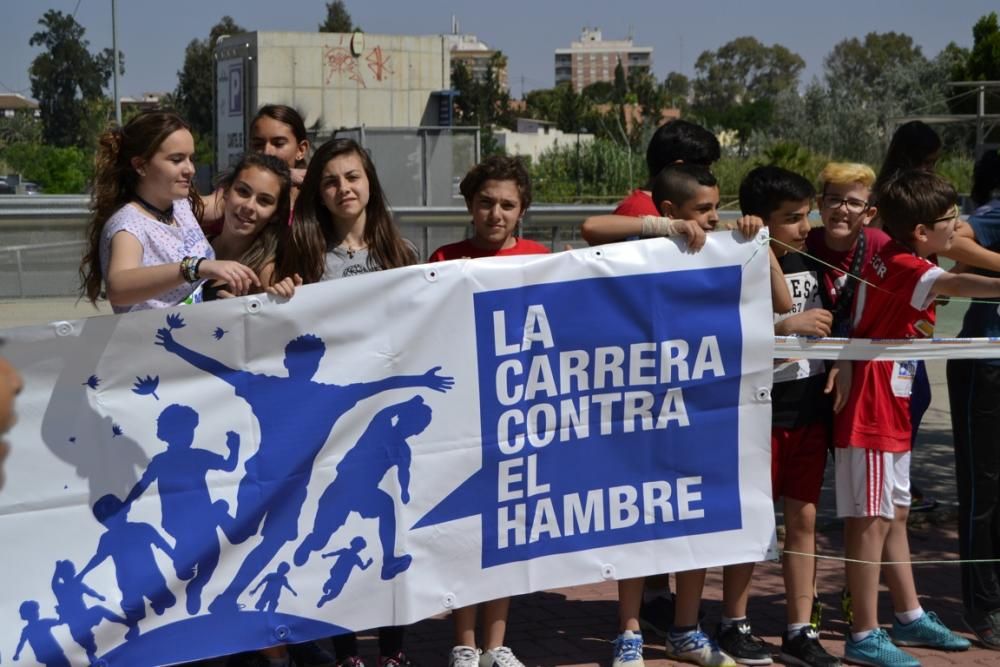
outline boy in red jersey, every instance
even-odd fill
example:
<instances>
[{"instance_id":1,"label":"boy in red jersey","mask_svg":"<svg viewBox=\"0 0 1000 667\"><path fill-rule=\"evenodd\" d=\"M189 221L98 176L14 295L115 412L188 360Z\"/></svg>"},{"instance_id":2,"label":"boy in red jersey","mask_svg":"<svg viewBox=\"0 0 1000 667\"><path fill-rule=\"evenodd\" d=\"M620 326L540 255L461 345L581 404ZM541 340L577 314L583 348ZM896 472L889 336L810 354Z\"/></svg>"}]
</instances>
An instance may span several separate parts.
<instances>
[{"instance_id":1,"label":"boy in red jersey","mask_svg":"<svg viewBox=\"0 0 1000 667\"><path fill-rule=\"evenodd\" d=\"M431 253L430 262L456 259L549 253L548 248L536 242L521 238L515 235L521 219L531 203L531 186L529 174L519 158L492 155L470 170L459 185L472 219L473 238L443 246ZM449 657L448 667L525 667L504 643L510 598L505 597L476 605L456 609L453 613L456 643ZM478 610L481 606L484 630L481 650L477 647L475 628Z\"/></svg>"},{"instance_id":2,"label":"boy in red jersey","mask_svg":"<svg viewBox=\"0 0 1000 667\"><path fill-rule=\"evenodd\" d=\"M529 174L520 159L503 156L491 156L468 172L459 186L472 219L473 234L472 238L440 247L431 254L429 261L441 261L454 259L550 253L549 249L539 243L517 236L518 227L531 202L531 188Z\"/></svg>"},{"instance_id":3,"label":"boy in red jersey","mask_svg":"<svg viewBox=\"0 0 1000 667\"><path fill-rule=\"evenodd\" d=\"M948 631L933 613L922 610L915 590L906 531L909 503L909 480L911 424L909 406L915 361L854 361L853 379L846 404L835 419L837 514L845 518L845 544L848 587L853 599L853 625L844 645L846 660L868 665L918 666L919 662L893 645L926 646L947 650L966 650L970 642ZM879 214L893 239L866 255L850 321L854 338L915 338L932 336L935 317L934 302L935 295L982 297L1000 295L1000 279L946 272L924 258L932 254L948 252L955 234L957 193L946 181L930 173L907 171L888 180L878 194ZM880 568L885 573L896 610L891 638L879 628L876 609ZM843 192L836 207L824 200L826 210L849 210L853 204ZM879 567L881 560L905 564ZM836 195L825 189L826 199Z\"/></svg>"}]
</instances>

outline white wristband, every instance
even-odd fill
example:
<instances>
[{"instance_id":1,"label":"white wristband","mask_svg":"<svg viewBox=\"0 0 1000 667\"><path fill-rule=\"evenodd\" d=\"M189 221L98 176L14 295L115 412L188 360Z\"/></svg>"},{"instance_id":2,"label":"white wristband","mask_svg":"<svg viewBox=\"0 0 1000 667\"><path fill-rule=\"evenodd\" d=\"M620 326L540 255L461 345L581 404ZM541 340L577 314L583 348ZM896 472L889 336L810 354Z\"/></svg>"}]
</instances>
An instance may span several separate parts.
<instances>
[{"instance_id":1,"label":"white wristband","mask_svg":"<svg viewBox=\"0 0 1000 667\"><path fill-rule=\"evenodd\" d=\"M679 233L678 227L675 221L667 217L663 217L647 215L642 217L642 223L641 236L647 238L651 237L674 236Z\"/></svg>"}]
</instances>

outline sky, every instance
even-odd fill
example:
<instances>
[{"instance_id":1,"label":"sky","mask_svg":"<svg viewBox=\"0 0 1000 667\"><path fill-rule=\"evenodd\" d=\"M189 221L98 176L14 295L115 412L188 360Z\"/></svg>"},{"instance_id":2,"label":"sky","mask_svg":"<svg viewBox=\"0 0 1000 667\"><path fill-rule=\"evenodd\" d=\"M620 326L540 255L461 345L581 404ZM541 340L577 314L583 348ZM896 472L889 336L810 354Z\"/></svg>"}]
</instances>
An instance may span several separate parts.
<instances>
[{"instance_id":1,"label":"sky","mask_svg":"<svg viewBox=\"0 0 1000 667\"><path fill-rule=\"evenodd\" d=\"M662 80L671 70L694 76L694 62L703 50L713 50L736 37L751 35L766 44L780 43L802 56L806 63L802 82L822 75L822 61L838 41L875 31L908 33L930 58L952 41L969 48L972 44L972 26L982 15L1000 9L996 0L837 0L833 3L810 0L627 0L616 2L581 2L577 0L504 0L495 2L446 0L345 0L355 24L370 34L436 34L450 32L452 14L457 15L462 33L471 33L509 56L508 72L512 95L554 85L554 49L568 47L584 27L600 27L605 39L623 39L631 32L636 45L653 47L654 74ZM187 44L193 39L203 39L222 16L228 14L247 30L314 31L325 16L324 0L118 0L118 46L124 54L126 72L120 81L120 95L173 91ZM30 36L39 28L37 21L48 8L74 14L85 30L92 52L111 46L111 0L0 0L0 92L16 92L30 97L29 65L40 49L29 45Z\"/></svg>"}]
</instances>

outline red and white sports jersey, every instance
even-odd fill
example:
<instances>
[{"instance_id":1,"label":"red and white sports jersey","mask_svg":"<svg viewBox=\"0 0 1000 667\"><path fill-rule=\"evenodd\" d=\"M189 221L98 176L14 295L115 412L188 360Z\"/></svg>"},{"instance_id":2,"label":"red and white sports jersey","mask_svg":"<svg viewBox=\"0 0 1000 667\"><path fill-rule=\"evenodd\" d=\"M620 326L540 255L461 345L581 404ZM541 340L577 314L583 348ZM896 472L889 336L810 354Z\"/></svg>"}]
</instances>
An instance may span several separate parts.
<instances>
[{"instance_id":1,"label":"red and white sports jersey","mask_svg":"<svg viewBox=\"0 0 1000 667\"><path fill-rule=\"evenodd\" d=\"M906 247L892 240L863 267L862 276L871 286L863 283L858 286L855 304L853 336L859 338L917 338L933 336L935 317L933 285L944 271L930 261L916 256ZM906 452L911 446L910 394L917 361L854 361L850 395L844 409L835 417L834 440L836 447L858 447L890 452Z\"/></svg>"}]
</instances>

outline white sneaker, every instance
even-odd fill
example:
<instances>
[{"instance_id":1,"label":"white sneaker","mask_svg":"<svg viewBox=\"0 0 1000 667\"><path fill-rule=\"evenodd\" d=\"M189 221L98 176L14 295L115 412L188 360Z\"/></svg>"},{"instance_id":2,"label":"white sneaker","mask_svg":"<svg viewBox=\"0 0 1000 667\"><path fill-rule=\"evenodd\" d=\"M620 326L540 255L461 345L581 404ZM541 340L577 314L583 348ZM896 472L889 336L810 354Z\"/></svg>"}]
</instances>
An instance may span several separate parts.
<instances>
[{"instance_id":1,"label":"white sneaker","mask_svg":"<svg viewBox=\"0 0 1000 667\"><path fill-rule=\"evenodd\" d=\"M510 648L503 646L484 651L479 659L479 667L525 667L515 656Z\"/></svg>"},{"instance_id":2,"label":"white sneaker","mask_svg":"<svg viewBox=\"0 0 1000 667\"><path fill-rule=\"evenodd\" d=\"M614 654L613 658L612 667L644 667L643 654L642 656L643 641L641 633L626 630L615 639L613 643Z\"/></svg>"},{"instance_id":3,"label":"white sneaker","mask_svg":"<svg viewBox=\"0 0 1000 667\"><path fill-rule=\"evenodd\" d=\"M479 667L479 661L480 651L468 646L454 646L449 657L448 667Z\"/></svg>"}]
</instances>

